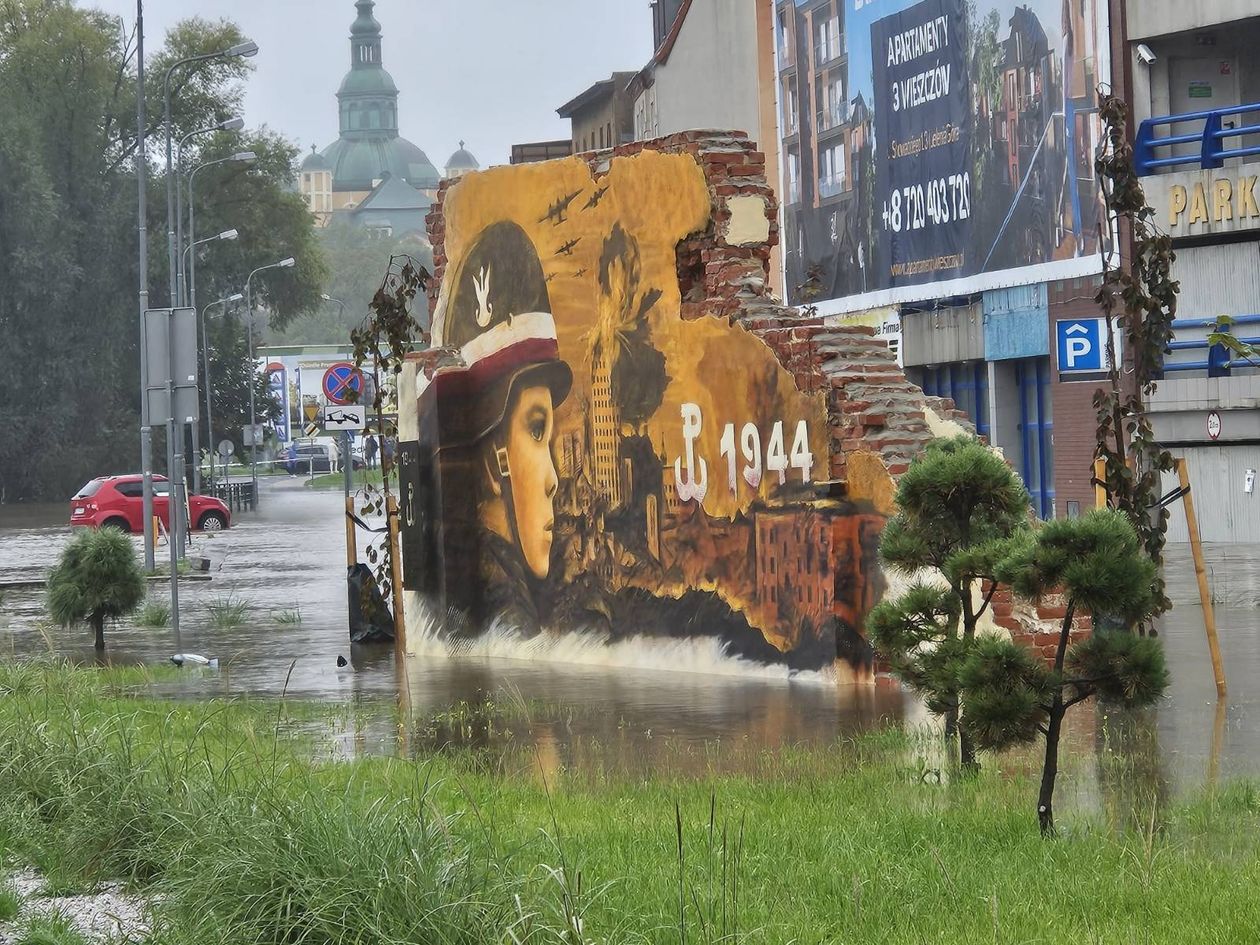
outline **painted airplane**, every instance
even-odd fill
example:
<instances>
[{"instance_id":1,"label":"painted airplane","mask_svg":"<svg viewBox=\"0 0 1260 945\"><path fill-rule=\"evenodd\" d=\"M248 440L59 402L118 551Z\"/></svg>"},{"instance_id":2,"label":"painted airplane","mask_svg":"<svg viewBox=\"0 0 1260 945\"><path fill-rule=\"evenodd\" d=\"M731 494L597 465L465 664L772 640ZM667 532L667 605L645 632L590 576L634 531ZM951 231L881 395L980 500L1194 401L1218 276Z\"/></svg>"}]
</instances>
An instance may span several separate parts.
<instances>
[{"instance_id":1,"label":"painted airplane","mask_svg":"<svg viewBox=\"0 0 1260 945\"><path fill-rule=\"evenodd\" d=\"M599 203L603 196L608 191L608 186L605 186L594 191L583 208L586 209L590 209L596 207Z\"/></svg>"},{"instance_id":2,"label":"painted airplane","mask_svg":"<svg viewBox=\"0 0 1260 945\"><path fill-rule=\"evenodd\" d=\"M546 214L539 221L539 223L550 221L554 225L558 225L566 221L566 214L570 204L581 194L580 190L571 193L551 204Z\"/></svg>"},{"instance_id":3,"label":"painted airplane","mask_svg":"<svg viewBox=\"0 0 1260 945\"><path fill-rule=\"evenodd\" d=\"M572 255L573 250L580 241L580 237L564 243L556 252L555 255Z\"/></svg>"}]
</instances>

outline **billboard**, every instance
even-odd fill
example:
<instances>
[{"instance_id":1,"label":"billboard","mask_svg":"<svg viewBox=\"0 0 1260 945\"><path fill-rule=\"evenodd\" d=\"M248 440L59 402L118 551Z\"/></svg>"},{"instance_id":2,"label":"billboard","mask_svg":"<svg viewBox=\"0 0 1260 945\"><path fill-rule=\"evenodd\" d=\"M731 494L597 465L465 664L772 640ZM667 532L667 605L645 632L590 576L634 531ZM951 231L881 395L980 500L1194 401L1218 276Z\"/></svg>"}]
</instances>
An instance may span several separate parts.
<instances>
[{"instance_id":1,"label":"billboard","mask_svg":"<svg viewBox=\"0 0 1260 945\"><path fill-rule=\"evenodd\" d=\"M1102 267L1098 235L1103 213L1092 165L1101 134L1095 87L1108 76L1104 2L1089 0L778 0L776 11L785 282L789 303L814 303L826 314L1096 273Z\"/></svg>"}]
</instances>

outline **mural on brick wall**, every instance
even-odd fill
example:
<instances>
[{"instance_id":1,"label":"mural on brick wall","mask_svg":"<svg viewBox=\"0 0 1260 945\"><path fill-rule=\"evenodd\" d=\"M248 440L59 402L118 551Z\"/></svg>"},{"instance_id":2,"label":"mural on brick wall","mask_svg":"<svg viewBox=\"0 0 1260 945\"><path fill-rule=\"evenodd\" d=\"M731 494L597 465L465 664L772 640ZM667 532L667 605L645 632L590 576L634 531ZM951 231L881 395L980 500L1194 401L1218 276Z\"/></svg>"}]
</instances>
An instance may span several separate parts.
<instances>
[{"instance_id":1,"label":"mural on brick wall","mask_svg":"<svg viewBox=\"0 0 1260 945\"><path fill-rule=\"evenodd\" d=\"M692 311L680 284L680 241L714 229L713 199L702 168L691 154L643 153L612 158L599 176L580 158L472 173L447 190L443 205L444 271L432 326L432 345L402 415L402 428L416 431L405 451L404 584L444 618L442 631L456 636L504 631L524 635L594 630L612 641L630 637L718 636L734 656L810 669L841 660L861 671L869 667L871 651L857 629L883 590L877 559L878 535L887 514L891 482L877 457L871 476L851 475L844 489L830 482L832 466L826 391L802 390L767 342L730 318Z\"/></svg>"}]
</instances>

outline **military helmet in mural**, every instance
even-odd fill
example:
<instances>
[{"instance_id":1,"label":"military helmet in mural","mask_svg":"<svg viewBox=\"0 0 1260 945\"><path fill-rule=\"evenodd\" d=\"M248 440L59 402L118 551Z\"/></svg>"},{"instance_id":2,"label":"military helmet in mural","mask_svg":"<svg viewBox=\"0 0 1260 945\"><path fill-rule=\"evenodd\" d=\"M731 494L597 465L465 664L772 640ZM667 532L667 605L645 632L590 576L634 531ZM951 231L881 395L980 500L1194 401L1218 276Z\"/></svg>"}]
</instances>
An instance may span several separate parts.
<instances>
[{"instance_id":1,"label":"military helmet in mural","mask_svg":"<svg viewBox=\"0 0 1260 945\"><path fill-rule=\"evenodd\" d=\"M461 264L446 313L442 341L446 347L458 347L466 366L440 371L420 394L420 410L437 409L441 448L471 445L495 429L503 419L514 389L541 384L550 388L554 407L566 400L574 381L568 364L560 359L558 340L543 270L536 248L519 224L502 220L481 231Z\"/></svg>"}]
</instances>

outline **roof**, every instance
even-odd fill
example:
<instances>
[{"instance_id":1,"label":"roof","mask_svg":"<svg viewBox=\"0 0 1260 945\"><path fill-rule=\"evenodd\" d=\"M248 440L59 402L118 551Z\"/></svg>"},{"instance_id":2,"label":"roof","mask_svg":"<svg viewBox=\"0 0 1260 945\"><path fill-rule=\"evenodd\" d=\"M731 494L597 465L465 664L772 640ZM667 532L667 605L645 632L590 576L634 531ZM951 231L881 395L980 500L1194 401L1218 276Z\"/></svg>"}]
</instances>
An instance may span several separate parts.
<instances>
[{"instance_id":1,"label":"roof","mask_svg":"<svg viewBox=\"0 0 1260 945\"><path fill-rule=\"evenodd\" d=\"M448 172L454 170L479 170L480 165L475 156L464 147L465 142L461 139L458 149L446 161L445 168Z\"/></svg>"},{"instance_id":2,"label":"roof","mask_svg":"<svg viewBox=\"0 0 1260 945\"><path fill-rule=\"evenodd\" d=\"M373 191L375 182L386 174L404 181L414 188L436 187L439 180L439 174L422 149L406 139L396 136L390 137L368 137L340 138L322 152L322 156L334 172L334 191Z\"/></svg>"},{"instance_id":3,"label":"roof","mask_svg":"<svg viewBox=\"0 0 1260 945\"><path fill-rule=\"evenodd\" d=\"M329 166L327 162L316 150L313 144L311 153L305 158L301 165L301 170L307 172L328 170Z\"/></svg>"},{"instance_id":4,"label":"roof","mask_svg":"<svg viewBox=\"0 0 1260 945\"><path fill-rule=\"evenodd\" d=\"M382 211L427 209L432 203L431 199L406 182L387 173L377 186L372 191L357 207L357 211L370 210Z\"/></svg>"},{"instance_id":5,"label":"roof","mask_svg":"<svg viewBox=\"0 0 1260 945\"><path fill-rule=\"evenodd\" d=\"M557 114L563 118L570 118L576 113L601 102L613 94L614 90L614 81L610 78L598 81L575 97L557 109Z\"/></svg>"},{"instance_id":6,"label":"roof","mask_svg":"<svg viewBox=\"0 0 1260 945\"><path fill-rule=\"evenodd\" d=\"M692 0L682 0L672 24L653 56L653 60L660 65L667 62L692 5Z\"/></svg>"}]
</instances>

